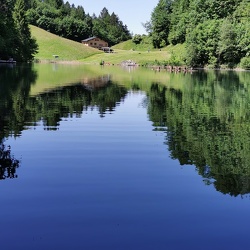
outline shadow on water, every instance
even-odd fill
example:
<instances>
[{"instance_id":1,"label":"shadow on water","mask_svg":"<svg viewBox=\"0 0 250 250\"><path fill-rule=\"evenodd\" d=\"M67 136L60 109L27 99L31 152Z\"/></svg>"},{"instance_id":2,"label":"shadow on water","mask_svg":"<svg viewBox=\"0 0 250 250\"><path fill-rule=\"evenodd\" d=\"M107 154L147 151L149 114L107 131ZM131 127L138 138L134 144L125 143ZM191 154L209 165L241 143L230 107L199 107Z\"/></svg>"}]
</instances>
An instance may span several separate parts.
<instances>
[{"instance_id":1,"label":"shadow on water","mask_svg":"<svg viewBox=\"0 0 250 250\"><path fill-rule=\"evenodd\" d=\"M212 184L219 192L233 196L244 195L250 193L250 92L249 90L250 78L249 74L243 74L239 75L234 72L201 72L185 79L185 87L177 89L172 88L168 88L157 83L152 84L150 91L148 93L148 111L150 118L153 122L156 130L165 130L166 136L166 143L173 159L178 159L181 165L195 165L198 173L201 175L206 185Z\"/></svg>"}]
</instances>

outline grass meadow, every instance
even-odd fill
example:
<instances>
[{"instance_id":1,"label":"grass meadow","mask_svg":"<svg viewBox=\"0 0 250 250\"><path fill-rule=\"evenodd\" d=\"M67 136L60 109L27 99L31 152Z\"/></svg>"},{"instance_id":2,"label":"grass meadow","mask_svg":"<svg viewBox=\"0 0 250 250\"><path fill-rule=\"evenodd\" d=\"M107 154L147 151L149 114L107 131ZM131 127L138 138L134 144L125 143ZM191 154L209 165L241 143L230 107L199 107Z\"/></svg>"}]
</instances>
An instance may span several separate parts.
<instances>
[{"instance_id":1,"label":"grass meadow","mask_svg":"<svg viewBox=\"0 0 250 250\"><path fill-rule=\"evenodd\" d=\"M161 64L170 60L174 57L177 61L181 62L185 51L184 45L170 46L161 49L161 50L150 47L148 41L144 44L135 45L131 40L121 43L112 47L115 53L105 53L101 51L84 45L79 42L74 41L60 37L37 27L30 25L32 36L36 39L39 47L38 52L35 56L35 61L55 61L76 63L99 64L103 61L108 64L119 64L123 61L127 60L131 60L140 65L157 64ZM55 54L59 57L55 59Z\"/></svg>"}]
</instances>

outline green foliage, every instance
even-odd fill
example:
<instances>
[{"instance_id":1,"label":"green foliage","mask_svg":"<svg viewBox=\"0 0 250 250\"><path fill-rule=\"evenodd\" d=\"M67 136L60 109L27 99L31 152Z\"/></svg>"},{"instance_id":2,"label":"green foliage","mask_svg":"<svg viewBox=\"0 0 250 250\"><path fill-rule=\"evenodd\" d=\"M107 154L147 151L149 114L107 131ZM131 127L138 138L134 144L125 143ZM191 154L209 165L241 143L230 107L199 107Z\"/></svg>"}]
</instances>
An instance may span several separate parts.
<instances>
[{"instance_id":1,"label":"green foliage","mask_svg":"<svg viewBox=\"0 0 250 250\"><path fill-rule=\"evenodd\" d=\"M61 36L74 41L80 41L82 36L86 36L87 37L90 33L91 32L87 24L78 19L76 19L72 16L67 16L62 19L56 19L57 23L55 26L55 33L57 33L57 35ZM79 36L80 34L80 38Z\"/></svg>"},{"instance_id":2,"label":"green foliage","mask_svg":"<svg viewBox=\"0 0 250 250\"><path fill-rule=\"evenodd\" d=\"M250 56L250 19L249 17L249 22L244 22L235 23L236 40L236 44L238 52L240 55L240 57L249 56ZM249 6L250 8L250 5Z\"/></svg>"},{"instance_id":3,"label":"green foliage","mask_svg":"<svg viewBox=\"0 0 250 250\"><path fill-rule=\"evenodd\" d=\"M12 16L13 7L10 0L0 0L0 31L1 29L0 36L0 58L3 59L7 59L11 56L13 56L13 52L11 48L15 48L15 41L14 43L15 37L15 29L14 22Z\"/></svg>"},{"instance_id":4,"label":"green foliage","mask_svg":"<svg viewBox=\"0 0 250 250\"><path fill-rule=\"evenodd\" d=\"M238 63L240 58L240 55L238 50L237 35L234 24L228 19L224 19L221 25L220 30L220 35L219 39L218 48L219 56L221 63L230 63L228 64Z\"/></svg>"},{"instance_id":5,"label":"green foliage","mask_svg":"<svg viewBox=\"0 0 250 250\"><path fill-rule=\"evenodd\" d=\"M250 68L250 57L243 57L240 62L240 66L244 69L245 69L249 70Z\"/></svg>"},{"instance_id":6,"label":"green foliage","mask_svg":"<svg viewBox=\"0 0 250 250\"><path fill-rule=\"evenodd\" d=\"M149 21L144 22L146 23L142 23L142 25L146 31L147 33L151 34L152 32L152 23Z\"/></svg>"},{"instance_id":7,"label":"green foliage","mask_svg":"<svg viewBox=\"0 0 250 250\"><path fill-rule=\"evenodd\" d=\"M174 51L171 51L171 55L170 59L166 61L166 65L177 66L181 66L182 64L182 60L176 55Z\"/></svg>"},{"instance_id":8,"label":"green foliage","mask_svg":"<svg viewBox=\"0 0 250 250\"><path fill-rule=\"evenodd\" d=\"M119 43L120 42L128 40L132 38L131 35L128 30L126 25L123 25L122 20L121 22L119 18L114 12L110 15L107 9L103 8L98 18L94 18L93 21L93 25L92 34L108 42L110 46L112 46Z\"/></svg>"},{"instance_id":9,"label":"green foliage","mask_svg":"<svg viewBox=\"0 0 250 250\"><path fill-rule=\"evenodd\" d=\"M9 0L5 1L1 0L0 3L0 27L1 31L0 36L0 58L3 59L15 58L15 60L20 61L31 61L37 49L37 46L35 41L31 36L28 26L28 23L26 18L25 1L23 0Z\"/></svg>"},{"instance_id":10,"label":"green foliage","mask_svg":"<svg viewBox=\"0 0 250 250\"><path fill-rule=\"evenodd\" d=\"M125 41L131 38L131 35L126 26L120 21L118 16L114 13L110 15L107 8L103 8L103 9L98 17L86 15L84 8L81 6L74 7L76 6L74 4L70 5L67 1L65 4L60 0L48 0L44 1L40 0L36 0L37 4L32 6L28 11L28 19L30 23L43 29L50 32L72 40L80 42L82 40L92 36L97 36L104 40L108 42L110 46L118 43L122 41Z\"/></svg>"},{"instance_id":11,"label":"green foliage","mask_svg":"<svg viewBox=\"0 0 250 250\"><path fill-rule=\"evenodd\" d=\"M63 4L63 0L43 0L43 2L49 5L54 7L55 8L60 8Z\"/></svg>"},{"instance_id":12,"label":"green foliage","mask_svg":"<svg viewBox=\"0 0 250 250\"><path fill-rule=\"evenodd\" d=\"M31 39L31 35L29 27L26 16L25 8L25 4L24 0L16 0L16 3L14 8L13 15L14 20L16 29L17 29L16 44L15 58L17 60L25 62L30 61L33 59L34 55L37 51L38 47L36 42L32 37Z\"/></svg>"},{"instance_id":13,"label":"green foliage","mask_svg":"<svg viewBox=\"0 0 250 250\"><path fill-rule=\"evenodd\" d=\"M84 20L86 17L86 15L83 7L81 6L77 6L77 8L76 8L73 6L72 6L70 14L71 16L79 20Z\"/></svg>"},{"instance_id":14,"label":"green foliage","mask_svg":"<svg viewBox=\"0 0 250 250\"><path fill-rule=\"evenodd\" d=\"M133 37L132 41L136 44L140 44L143 39L141 35L137 34L136 33Z\"/></svg>"},{"instance_id":15,"label":"green foliage","mask_svg":"<svg viewBox=\"0 0 250 250\"><path fill-rule=\"evenodd\" d=\"M214 59L218 57L217 52L217 51L219 36L220 21L218 20L209 20L197 25L189 34L188 32L186 47L187 45L187 54L186 61L188 65L193 66L201 66L206 64L212 61L213 61L214 64L218 63Z\"/></svg>"},{"instance_id":16,"label":"green foliage","mask_svg":"<svg viewBox=\"0 0 250 250\"><path fill-rule=\"evenodd\" d=\"M248 0L242 0L237 6L237 7L234 12L233 15L234 19L238 21L239 22L249 22L250 14L250 1Z\"/></svg>"},{"instance_id":17,"label":"green foliage","mask_svg":"<svg viewBox=\"0 0 250 250\"><path fill-rule=\"evenodd\" d=\"M154 47L159 47L169 43L174 44L183 43L187 43L187 56L186 60L187 64L194 66L198 66L210 65L216 67L222 64L231 65L237 65L242 57L250 55L250 4L249 0L227 0L223 1L219 0L183 0L167 1L159 0L158 4L152 13L151 18L152 31L151 33ZM166 3L168 7L163 7ZM168 35L166 40L167 33Z\"/></svg>"},{"instance_id":18,"label":"green foliage","mask_svg":"<svg viewBox=\"0 0 250 250\"><path fill-rule=\"evenodd\" d=\"M185 42L186 32L186 17L183 15L178 21L175 25L174 23L173 26L170 31L168 36L168 40L171 44L175 45L179 43L183 43Z\"/></svg>"},{"instance_id":19,"label":"green foliage","mask_svg":"<svg viewBox=\"0 0 250 250\"><path fill-rule=\"evenodd\" d=\"M160 48L165 46L169 44L168 39L169 32L170 28L170 18L172 1L170 0L159 0L158 4L154 9L151 16L152 32L151 34L154 47L156 48Z\"/></svg>"},{"instance_id":20,"label":"green foliage","mask_svg":"<svg viewBox=\"0 0 250 250\"><path fill-rule=\"evenodd\" d=\"M173 2L172 7L172 12L170 16L171 26L169 33L168 39L171 44L184 43L186 34L188 15L188 11L189 1L183 0L177 0Z\"/></svg>"}]
</instances>

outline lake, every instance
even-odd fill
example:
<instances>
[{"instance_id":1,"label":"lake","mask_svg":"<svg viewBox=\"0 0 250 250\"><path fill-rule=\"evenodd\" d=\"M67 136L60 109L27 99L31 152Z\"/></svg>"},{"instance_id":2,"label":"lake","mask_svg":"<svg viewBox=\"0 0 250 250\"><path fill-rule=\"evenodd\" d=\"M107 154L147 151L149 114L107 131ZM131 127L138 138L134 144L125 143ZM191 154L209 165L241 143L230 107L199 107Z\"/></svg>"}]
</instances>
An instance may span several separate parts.
<instances>
[{"instance_id":1,"label":"lake","mask_svg":"<svg viewBox=\"0 0 250 250\"><path fill-rule=\"evenodd\" d=\"M2 216L0 227L1 250L26 250L113 249L117 250L242 249L247 249L250 243L248 231L250 216L250 72L216 71L197 71L185 73L172 73L163 70L159 72L144 68L124 68L115 66L83 65L36 64L32 65L0 65L0 209Z\"/></svg>"}]
</instances>

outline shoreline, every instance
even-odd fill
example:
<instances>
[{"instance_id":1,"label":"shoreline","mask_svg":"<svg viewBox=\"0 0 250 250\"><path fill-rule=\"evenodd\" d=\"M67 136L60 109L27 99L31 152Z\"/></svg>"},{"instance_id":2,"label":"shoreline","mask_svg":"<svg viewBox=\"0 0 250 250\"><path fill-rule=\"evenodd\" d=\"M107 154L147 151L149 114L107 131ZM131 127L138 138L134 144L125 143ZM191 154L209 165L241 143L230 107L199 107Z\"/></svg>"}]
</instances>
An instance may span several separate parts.
<instances>
[{"instance_id":1,"label":"shoreline","mask_svg":"<svg viewBox=\"0 0 250 250\"><path fill-rule=\"evenodd\" d=\"M221 68L201 67L191 67L183 65L181 66L176 66L166 65L168 66L160 65L145 65L137 64L136 67L143 67L158 70L164 70L174 68L179 68L179 70L174 70L174 72L192 71L205 70L224 71L246 72L250 72L250 69L245 69L237 67L235 68L227 68L223 67ZM77 60L61 60L41 59L36 59L32 62L35 63L50 63L74 65L88 64L89 65L101 65L98 63L90 63L84 62ZM105 64L102 66L121 66L121 63L116 64L114 63L108 63L110 64ZM185 68L187 70L182 70Z\"/></svg>"}]
</instances>

